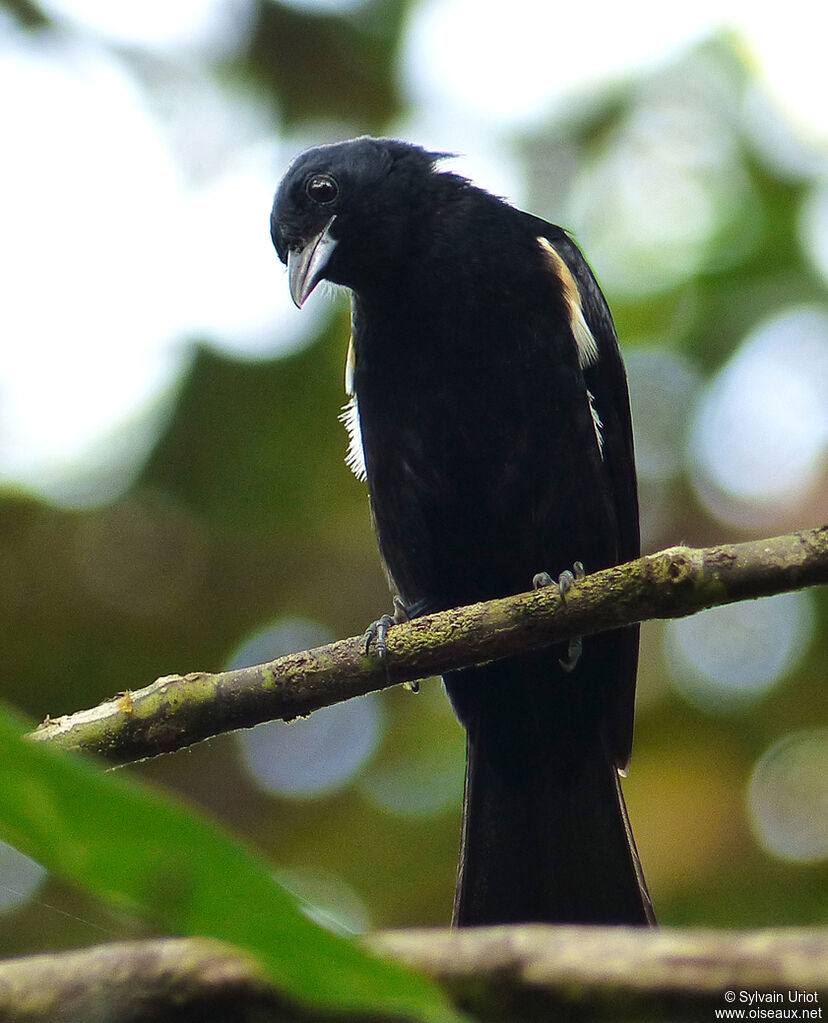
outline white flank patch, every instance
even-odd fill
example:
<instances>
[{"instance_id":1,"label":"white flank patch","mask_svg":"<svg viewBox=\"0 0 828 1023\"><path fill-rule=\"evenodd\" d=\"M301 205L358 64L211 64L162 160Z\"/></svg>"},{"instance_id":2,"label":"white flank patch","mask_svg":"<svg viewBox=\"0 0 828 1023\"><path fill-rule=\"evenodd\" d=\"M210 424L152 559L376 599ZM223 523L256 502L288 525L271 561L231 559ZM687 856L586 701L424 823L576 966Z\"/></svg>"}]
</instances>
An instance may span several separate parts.
<instances>
[{"instance_id":1,"label":"white flank patch","mask_svg":"<svg viewBox=\"0 0 828 1023\"><path fill-rule=\"evenodd\" d=\"M552 267L562 286L563 294L569 313L570 326L577 349L580 368L584 369L596 363L599 355L597 343L583 315L580 293L575 278L566 263L548 239L540 236L536 240L546 254Z\"/></svg>"},{"instance_id":2,"label":"white flank patch","mask_svg":"<svg viewBox=\"0 0 828 1023\"><path fill-rule=\"evenodd\" d=\"M595 405L595 401L594 396L588 388L586 392L600 455L603 461L603 444L602 429L603 425Z\"/></svg>"},{"instance_id":3,"label":"white flank patch","mask_svg":"<svg viewBox=\"0 0 828 1023\"><path fill-rule=\"evenodd\" d=\"M349 445L345 460L346 464L360 481L365 481L367 477L358 405L354 387L354 379L356 360L353 338L350 338L346 359L345 372L345 390L350 400L344 405L338 418L344 425L347 431L349 439Z\"/></svg>"},{"instance_id":4,"label":"white flank patch","mask_svg":"<svg viewBox=\"0 0 828 1023\"><path fill-rule=\"evenodd\" d=\"M344 425L349 435L349 445L345 460L346 464L360 481L365 481L367 477L357 399L354 394L343 408L338 418Z\"/></svg>"}]
</instances>

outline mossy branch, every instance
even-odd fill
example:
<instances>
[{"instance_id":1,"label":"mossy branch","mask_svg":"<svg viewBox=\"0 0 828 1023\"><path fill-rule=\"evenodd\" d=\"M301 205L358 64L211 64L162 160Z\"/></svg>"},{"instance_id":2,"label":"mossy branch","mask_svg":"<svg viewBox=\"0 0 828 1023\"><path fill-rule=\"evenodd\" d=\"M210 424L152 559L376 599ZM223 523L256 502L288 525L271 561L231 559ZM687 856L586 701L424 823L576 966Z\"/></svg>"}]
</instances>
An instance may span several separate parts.
<instances>
[{"instance_id":1,"label":"mossy branch","mask_svg":"<svg viewBox=\"0 0 828 1023\"><path fill-rule=\"evenodd\" d=\"M526 925L447 930L435 929L377 933L362 939L373 951L421 971L438 982L470 1021L533 1023L543 1020L620 1021L661 1020L686 1023L716 1019L716 1010L744 1009L773 1002L772 1007L815 1019L828 998L828 929L794 928L736 932L690 929ZM255 1019L265 1023L309 1023L323 1018L317 1013L286 1001L251 957L232 947L205 937L124 942L68 952L0 961L0 1018L11 1023L59 1023L93 1019L103 1023L154 1023L159 1019ZM380 1023L376 1015L349 1014L336 1017L353 1023Z\"/></svg>"},{"instance_id":2,"label":"mossy branch","mask_svg":"<svg viewBox=\"0 0 828 1023\"><path fill-rule=\"evenodd\" d=\"M747 1008L742 991L758 1004L757 992L779 996L775 1008L803 1010L822 1007L828 997L828 928L784 928L746 931L717 931L712 929L525 925L443 930L409 930L370 935L369 946L434 978L447 992L459 1008L468 1009L473 1019L490 1023L559 1020L600 1021L612 1023L668 1020L672 1023L715 1020L717 1009ZM789 1000L790 992L807 994L809 1002Z\"/></svg>"},{"instance_id":3,"label":"mossy branch","mask_svg":"<svg viewBox=\"0 0 828 1023\"><path fill-rule=\"evenodd\" d=\"M828 525L770 539L700 549L678 546L588 576L570 591L564 603L555 587L430 615L394 627L389 633L387 660L365 652L363 639L356 637L279 658L263 665L217 673L198 672L162 677L143 689L120 694L94 708L43 722L30 736L63 748L96 753L114 764L125 763L180 749L217 734L278 718L289 720L353 697L451 670L646 620L685 617L703 609L828 582Z\"/></svg>"}]
</instances>

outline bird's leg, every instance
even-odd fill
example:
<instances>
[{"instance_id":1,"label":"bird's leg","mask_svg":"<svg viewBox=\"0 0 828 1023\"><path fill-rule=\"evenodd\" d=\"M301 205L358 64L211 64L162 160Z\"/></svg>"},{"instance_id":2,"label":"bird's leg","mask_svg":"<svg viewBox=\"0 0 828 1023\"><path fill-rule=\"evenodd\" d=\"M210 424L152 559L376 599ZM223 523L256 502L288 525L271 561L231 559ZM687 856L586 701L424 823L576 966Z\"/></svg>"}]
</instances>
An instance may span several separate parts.
<instances>
[{"instance_id":1,"label":"bird's leg","mask_svg":"<svg viewBox=\"0 0 828 1023\"><path fill-rule=\"evenodd\" d=\"M585 570L582 562L576 561L573 565L573 570L564 570L559 576L557 583L562 603L566 605L566 595L571 590L575 583L585 578ZM582 637L578 636L569 640L567 655L565 659L559 659L560 666L567 673L573 671L579 661L583 647ZM533 579L533 588L537 589L556 584L549 573L544 571L536 574Z\"/></svg>"}]
</instances>

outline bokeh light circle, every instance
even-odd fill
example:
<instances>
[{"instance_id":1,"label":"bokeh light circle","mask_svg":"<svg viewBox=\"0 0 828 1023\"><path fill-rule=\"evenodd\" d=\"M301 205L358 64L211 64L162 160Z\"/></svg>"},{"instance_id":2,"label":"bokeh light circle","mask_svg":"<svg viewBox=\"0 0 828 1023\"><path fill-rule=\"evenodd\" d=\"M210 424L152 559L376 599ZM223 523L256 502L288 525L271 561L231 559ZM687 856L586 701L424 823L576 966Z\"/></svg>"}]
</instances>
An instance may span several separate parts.
<instances>
[{"instance_id":1,"label":"bokeh light circle","mask_svg":"<svg viewBox=\"0 0 828 1023\"><path fill-rule=\"evenodd\" d=\"M818 306L789 308L755 329L714 379L699 404L690 442L693 461L693 481L700 499L721 519L760 527L798 504L817 482L822 473L828 445L828 309Z\"/></svg>"},{"instance_id":2,"label":"bokeh light circle","mask_svg":"<svg viewBox=\"0 0 828 1023\"><path fill-rule=\"evenodd\" d=\"M779 740L761 757L754 769L748 788L748 803L751 826L758 842L771 854L782 859L800 863L814 863L828 859L828 728L792 733Z\"/></svg>"},{"instance_id":3,"label":"bokeh light circle","mask_svg":"<svg viewBox=\"0 0 828 1023\"><path fill-rule=\"evenodd\" d=\"M575 179L572 195L572 221L607 290L635 297L669 291L703 270L730 264L751 248L756 237L753 194L740 151L730 128L728 102L733 94L729 70L720 61L703 58L678 64L642 86L625 116L592 153Z\"/></svg>"},{"instance_id":4,"label":"bokeh light circle","mask_svg":"<svg viewBox=\"0 0 828 1023\"><path fill-rule=\"evenodd\" d=\"M794 592L713 608L689 617L671 621L665 629L665 651L672 683L687 701L703 710L715 713L724 713L748 709L773 688L777 682L793 669L807 649L813 632L814 616L811 595L806 591Z\"/></svg>"},{"instance_id":5,"label":"bokeh light circle","mask_svg":"<svg viewBox=\"0 0 828 1023\"><path fill-rule=\"evenodd\" d=\"M314 798L331 793L347 785L369 761L379 746L384 731L380 704L376 696L370 695L321 709L306 718L292 722L274 721L238 733L238 743L243 762L256 784L272 794L293 798ZM331 640L328 630L317 623L299 619L285 619L257 631L243 643L230 660L230 667L241 667L264 662L286 654L315 647Z\"/></svg>"},{"instance_id":6,"label":"bokeh light circle","mask_svg":"<svg viewBox=\"0 0 828 1023\"><path fill-rule=\"evenodd\" d=\"M368 696L318 710L308 718L289 723L271 722L242 733L240 743L245 764L259 786L277 795L295 798L312 798L328 794L346 786L376 752L382 733L382 722L380 708L375 698Z\"/></svg>"}]
</instances>

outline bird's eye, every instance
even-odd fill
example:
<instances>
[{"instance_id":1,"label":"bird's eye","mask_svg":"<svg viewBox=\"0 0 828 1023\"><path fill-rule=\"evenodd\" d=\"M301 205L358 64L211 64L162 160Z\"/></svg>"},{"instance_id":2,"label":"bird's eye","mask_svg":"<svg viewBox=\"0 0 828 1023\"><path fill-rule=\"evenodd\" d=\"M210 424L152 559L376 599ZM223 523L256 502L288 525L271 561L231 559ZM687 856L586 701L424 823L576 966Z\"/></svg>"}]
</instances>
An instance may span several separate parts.
<instances>
[{"instance_id":1,"label":"bird's eye","mask_svg":"<svg viewBox=\"0 0 828 1023\"><path fill-rule=\"evenodd\" d=\"M327 174L314 174L308 178L305 184L305 192L309 199L319 204L328 204L334 201L337 197L339 192L339 188L335 179L331 176Z\"/></svg>"}]
</instances>

